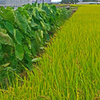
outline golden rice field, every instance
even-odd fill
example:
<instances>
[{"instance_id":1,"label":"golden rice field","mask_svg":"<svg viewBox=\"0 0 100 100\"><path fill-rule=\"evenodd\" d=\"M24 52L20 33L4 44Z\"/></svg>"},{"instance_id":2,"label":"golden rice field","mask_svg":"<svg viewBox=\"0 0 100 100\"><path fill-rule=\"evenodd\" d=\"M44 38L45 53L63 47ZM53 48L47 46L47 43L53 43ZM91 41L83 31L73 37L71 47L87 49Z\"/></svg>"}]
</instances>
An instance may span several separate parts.
<instances>
[{"instance_id":1,"label":"golden rice field","mask_svg":"<svg viewBox=\"0 0 100 100\"><path fill-rule=\"evenodd\" d=\"M35 67L33 70L35 74L36 75L34 75L28 71L27 70L29 77L27 81L25 77L22 81L23 81L23 85L21 87L18 81L18 77L15 83L14 81L13 88L8 86L8 90L5 90L1 89L0 92L0 100L100 100L100 48L100 6L98 5L94 5L90 6L88 5L86 6L78 7L78 9L69 20L68 19L65 23L57 33L55 36L51 41L46 49L45 53L43 54L42 59Z\"/></svg>"}]
</instances>

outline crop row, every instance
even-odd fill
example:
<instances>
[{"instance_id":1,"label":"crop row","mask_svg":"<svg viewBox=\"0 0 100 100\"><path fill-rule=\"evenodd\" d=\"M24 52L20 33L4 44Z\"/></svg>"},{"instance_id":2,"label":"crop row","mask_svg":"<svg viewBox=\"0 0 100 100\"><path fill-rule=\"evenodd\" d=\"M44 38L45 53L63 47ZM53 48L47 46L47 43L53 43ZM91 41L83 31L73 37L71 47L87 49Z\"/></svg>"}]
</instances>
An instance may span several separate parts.
<instances>
[{"instance_id":1,"label":"crop row","mask_svg":"<svg viewBox=\"0 0 100 100\"><path fill-rule=\"evenodd\" d=\"M29 69L30 70L32 70L32 61L34 61L34 59L39 51L39 50L43 49L43 47L50 38L49 33L50 33L57 29L61 24L66 19L70 16L70 11L69 11L64 8L60 9L59 7L57 10L56 6L47 4L47 3L42 4L38 5L37 3L33 4L30 4L24 5L15 10L13 8L9 7L6 8L2 7L0 9L0 82L5 81L4 79L8 76L10 77L14 77L14 74L12 74L12 70L14 73L18 72L16 73L22 72L24 68L20 66L23 65Z\"/></svg>"}]
</instances>

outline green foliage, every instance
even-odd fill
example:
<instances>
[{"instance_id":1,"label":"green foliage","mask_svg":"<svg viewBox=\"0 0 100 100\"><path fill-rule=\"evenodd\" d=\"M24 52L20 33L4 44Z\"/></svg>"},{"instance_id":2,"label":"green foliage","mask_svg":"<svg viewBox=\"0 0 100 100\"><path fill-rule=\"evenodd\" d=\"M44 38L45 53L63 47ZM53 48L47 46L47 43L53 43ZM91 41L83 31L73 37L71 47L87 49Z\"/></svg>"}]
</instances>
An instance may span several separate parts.
<instances>
[{"instance_id":1,"label":"green foliage","mask_svg":"<svg viewBox=\"0 0 100 100\"><path fill-rule=\"evenodd\" d=\"M9 22L14 22L15 21L14 10L9 7L6 8L6 9L2 6L0 9L0 16L1 16L6 20L11 21ZM9 17L8 18L8 16L9 16Z\"/></svg>"},{"instance_id":2,"label":"green foliage","mask_svg":"<svg viewBox=\"0 0 100 100\"><path fill-rule=\"evenodd\" d=\"M38 5L37 3L33 4L30 4L24 5L21 7L20 7L14 11L14 9L10 7L7 7L6 9L3 7L0 8L0 75L1 77L3 76L7 76L7 69L12 70L15 72L22 72L24 68L20 67L20 65L21 63L30 70L32 70L32 62L36 62L37 61L35 58L35 61L31 59L34 59L40 49L41 46L42 48L44 44L45 46L46 41L49 41L50 37L48 33L55 30L56 28L60 27L61 23L61 22L65 21L60 19L68 18L67 17L67 16L63 16L65 13L65 15L69 12L67 10L58 8L57 10L56 6L47 4L47 3L42 4ZM6 67L2 66L2 65L6 64L7 65ZM0 78L1 81L2 78ZM3 73L1 73L2 72L3 70Z\"/></svg>"},{"instance_id":3,"label":"green foliage","mask_svg":"<svg viewBox=\"0 0 100 100\"><path fill-rule=\"evenodd\" d=\"M5 44L12 45L13 47L13 43L14 45L12 38L7 34L2 33L4 32L0 32L0 43Z\"/></svg>"}]
</instances>

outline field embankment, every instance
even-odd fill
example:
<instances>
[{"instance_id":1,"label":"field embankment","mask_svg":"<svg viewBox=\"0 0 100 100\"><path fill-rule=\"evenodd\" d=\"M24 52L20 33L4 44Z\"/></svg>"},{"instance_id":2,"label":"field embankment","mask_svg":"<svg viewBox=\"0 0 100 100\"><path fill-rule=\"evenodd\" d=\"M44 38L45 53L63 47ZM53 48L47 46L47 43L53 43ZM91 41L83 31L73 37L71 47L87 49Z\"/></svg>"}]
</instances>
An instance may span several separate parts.
<instances>
[{"instance_id":1,"label":"field embankment","mask_svg":"<svg viewBox=\"0 0 100 100\"><path fill-rule=\"evenodd\" d=\"M41 60L35 68L33 69L35 76L32 73L28 72L29 76L29 79L27 80L24 78L22 87L18 87L18 80L14 86L14 88L9 87L7 91L1 90L0 91L1 100L53 100L96 100L100 98L100 80L99 82L100 76L100 25L100 19L99 21L100 15L100 6L95 5L93 6L79 7L77 11L61 28L56 36L48 46L44 55L43 55Z\"/></svg>"}]
</instances>

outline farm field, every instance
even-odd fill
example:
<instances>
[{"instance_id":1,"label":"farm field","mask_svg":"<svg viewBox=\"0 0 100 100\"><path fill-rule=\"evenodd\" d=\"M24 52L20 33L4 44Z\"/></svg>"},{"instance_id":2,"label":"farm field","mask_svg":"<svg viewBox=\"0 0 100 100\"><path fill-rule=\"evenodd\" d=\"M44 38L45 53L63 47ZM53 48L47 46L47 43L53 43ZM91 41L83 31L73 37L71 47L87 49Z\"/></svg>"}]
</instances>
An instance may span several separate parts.
<instances>
[{"instance_id":1,"label":"farm field","mask_svg":"<svg viewBox=\"0 0 100 100\"><path fill-rule=\"evenodd\" d=\"M27 80L24 76L24 79L20 78L21 77L16 78L16 82L13 82L13 87L8 87L8 90L0 89L0 100L99 100L100 98L100 80L99 82L100 76L100 9L99 11L100 7L99 5L86 6L86 5L81 7L78 7L78 9L69 20L67 20L61 28L54 37L53 37L45 50L45 52L42 56L40 62L39 62L35 65L33 70L34 74L27 70L28 75ZM22 81L22 84L18 81Z\"/></svg>"},{"instance_id":2,"label":"farm field","mask_svg":"<svg viewBox=\"0 0 100 100\"><path fill-rule=\"evenodd\" d=\"M2 84L5 89L7 85L12 83L12 79L14 82L15 76L15 74L23 74L21 73L25 71L24 67L30 69L28 70L32 71L33 65L33 63L35 63L41 59L36 55L40 54L45 47L50 38L54 33L55 31L59 29L59 28L64 22L66 20L70 17L71 13L71 9L69 10L68 10L65 8L56 8L56 6L54 5L50 5L46 3L42 4L42 3L38 5L36 1L34 4L27 4L17 8L16 11L13 7L9 7L5 8L2 6L0 9L0 89Z\"/></svg>"}]
</instances>

